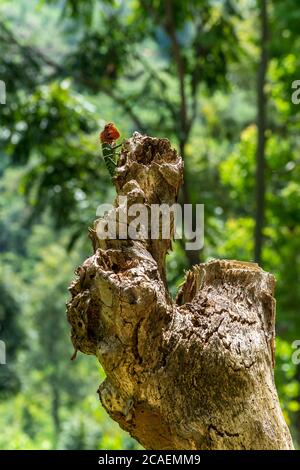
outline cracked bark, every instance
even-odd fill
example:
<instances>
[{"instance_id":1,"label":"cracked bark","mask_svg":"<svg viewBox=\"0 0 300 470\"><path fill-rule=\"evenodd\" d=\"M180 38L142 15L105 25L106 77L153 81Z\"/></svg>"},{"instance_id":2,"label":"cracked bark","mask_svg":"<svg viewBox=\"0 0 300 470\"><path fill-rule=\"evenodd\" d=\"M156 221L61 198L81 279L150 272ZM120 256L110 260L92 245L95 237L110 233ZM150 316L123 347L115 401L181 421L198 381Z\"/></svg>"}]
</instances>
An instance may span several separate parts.
<instances>
[{"instance_id":1,"label":"cracked bark","mask_svg":"<svg viewBox=\"0 0 300 470\"><path fill-rule=\"evenodd\" d=\"M146 236L141 240L99 240L96 231L96 221L90 233L95 253L76 271L77 277L70 286L71 299L68 305L68 319L71 325L71 337L75 348L86 354L95 355L105 370L106 378L99 388L100 400L111 417L148 449L293 449L293 444L281 411L273 378L275 326L274 277L252 263L224 260L216 260L194 266L188 273L175 302L171 298L166 287L165 268L165 255L171 248L171 240L148 240ZM148 208L151 203L172 205L176 200L182 180L183 161L166 139L156 139L136 133L124 144L115 179L117 194L128 197L128 208L135 202L143 203ZM118 221L126 208L119 206L116 198L114 210Z\"/></svg>"}]
</instances>

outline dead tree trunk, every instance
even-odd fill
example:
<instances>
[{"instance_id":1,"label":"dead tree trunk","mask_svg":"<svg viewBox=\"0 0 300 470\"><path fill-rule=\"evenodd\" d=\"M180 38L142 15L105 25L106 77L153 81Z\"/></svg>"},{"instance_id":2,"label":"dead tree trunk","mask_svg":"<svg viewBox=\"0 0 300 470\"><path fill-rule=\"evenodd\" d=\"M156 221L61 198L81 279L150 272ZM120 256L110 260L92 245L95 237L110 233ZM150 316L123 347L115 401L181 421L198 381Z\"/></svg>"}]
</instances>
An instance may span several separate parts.
<instances>
[{"instance_id":1,"label":"dead tree trunk","mask_svg":"<svg viewBox=\"0 0 300 470\"><path fill-rule=\"evenodd\" d=\"M74 347L84 353L96 355L108 376L99 388L100 400L111 417L148 449L292 449L293 444L281 411L273 378L275 302L273 295L275 281L273 276L263 271L256 264L222 260L198 265L188 272L175 302L168 295L165 278L165 255L171 247L171 240L99 240L94 229L90 231L95 253L77 269L77 278L70 286L72 298L68 305L68 319L72 328L71 336ZM117 193L128 198L128 209L134 201L145 205L166 203L172 205L176 200L182 179L182 161L166 139L157 139L135 133L124 145L115 180ZM118 220L125 209L116 202L114 210Z\"/></svg>"}]
</instances>

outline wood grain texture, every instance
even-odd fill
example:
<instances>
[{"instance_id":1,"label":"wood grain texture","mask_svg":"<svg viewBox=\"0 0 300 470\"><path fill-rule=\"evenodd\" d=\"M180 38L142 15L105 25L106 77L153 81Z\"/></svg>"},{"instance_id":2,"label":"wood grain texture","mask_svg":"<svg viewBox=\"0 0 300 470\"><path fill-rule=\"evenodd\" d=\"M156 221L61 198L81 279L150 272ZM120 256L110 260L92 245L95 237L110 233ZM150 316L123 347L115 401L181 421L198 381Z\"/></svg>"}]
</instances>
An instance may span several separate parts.
<instances>
[{"instance_id":1,"label":"wood grain texture","mask_svg":"<svg viewBox=\"0 0 300 470\"><path fill-rule=\"evenodd\" d=\"M84 353L96 355L107 376L99 388L100 400L111 417L148 449L293 449L292 440L280 408L273 375L275 330L274 277L260 269L256 264L225 260L215 260L195 266L189 271L175 301L171 299L166 286L165 267L165 255L171 248L171 240L99 240L96 233L96 223L90 231L94 252L77 271L77 277L70 286L71 298L67 308L73 346ZM116 172L115 183L118 195L126 195L130 204L138 201L146 205L165 202L171 205L176 201L182 180L183 165L181 159L166 139L157 139L135 133L125 144ZM116 201L114 210L118 218L122 209Z\"/></svg>"}]
</instances>

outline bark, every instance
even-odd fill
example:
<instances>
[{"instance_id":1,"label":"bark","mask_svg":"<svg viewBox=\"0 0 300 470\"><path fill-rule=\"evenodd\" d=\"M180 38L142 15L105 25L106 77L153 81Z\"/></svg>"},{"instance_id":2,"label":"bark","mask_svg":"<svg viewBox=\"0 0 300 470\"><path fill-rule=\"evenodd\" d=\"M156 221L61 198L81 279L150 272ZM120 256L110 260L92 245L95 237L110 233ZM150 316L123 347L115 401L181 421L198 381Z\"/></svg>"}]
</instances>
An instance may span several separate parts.
<instances>
[{"instance_id":1,"label":"bark","mask_svg":"<svg viewBox=\"0 0 300 470\"><path fill-rule=\"evenodd\" d=\"M99 240L95 230L96 224L90 232L95 253L77 269L77 277L70 287L72 297L68 305L68 319L71 325L71 336L74 347L84 353L97 356L106 373L106 378L99 388L100 401L111 416L147 449L292 449L293 445L280 408L273 377L275 321L274 278L254 264L235 261L217 260L195 266L187 273L185 282L178 293L176 301L172 300L167 290L165 276L165 254L171 247L171 240L121 240ZM139 201L146 205L165 202L171 205L176 200L182 180L183 165L181 159L166 139L155 139L135 133L124 145L115 180L118 195L127 195L129 204ZM119 218L122 210L116 201L114 210Z\"/></svg>"}]
</instances>

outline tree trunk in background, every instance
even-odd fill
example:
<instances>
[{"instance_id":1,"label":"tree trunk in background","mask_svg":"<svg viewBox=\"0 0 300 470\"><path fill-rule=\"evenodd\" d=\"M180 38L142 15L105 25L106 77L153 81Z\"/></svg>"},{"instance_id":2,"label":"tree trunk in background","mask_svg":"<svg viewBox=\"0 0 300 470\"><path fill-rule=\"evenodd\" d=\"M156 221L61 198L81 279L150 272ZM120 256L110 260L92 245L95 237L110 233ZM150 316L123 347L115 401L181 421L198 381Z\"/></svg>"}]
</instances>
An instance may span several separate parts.
<instances>
[{"instance_id":1,"label":"tree trunk in background","mask_svg":"<svg viewBox=\"0 0 300 470\"><path fill-rule=\"evenodd\" d=\"M179 146L179 149L180 155L184 162L184 180L182 186L182 201L183 211L184 209L184 205L188 205L191 204L190 195L187 183L188 180L187 175L187 168L185 152L185 147L186 143L185 142L181 142ZM190 268L196 264L200 263L201 254L200 250L186 250L185 252L186 258L188 262L188 268Z\"/></svg>"},{"instance_id":2,"label":"tree trunk in background","mask_svg":"<svg viewBox=\"0 0 300 470\"><path fill-rule=\"evenodd\" d=\"M100 400L111 417L115 420L147 449L293 449L293 444L281 411L273 378L275 302L273 296L275 279L255 264L232 261L213 261L195 266L186 274L186 279L174 303L167 291L165 277L165 256L171 245L171 240L150 240L146 235L140 240L99 240L96 231L97 222L90 232L95 253L77 269L78 278L69 286L72 298L67 306L73 346L84 353L95 355L103 366L107 376L99 388ZM115 180L118 195L127 196L128 205L127 209L116 200L112 213L118 217L134 203L138 202L146 205L164 203L171 205L175 202L182 180L183 165L181 159L166 139L157 139L135 133L124 145Z\"/></svg>"},{"instance_id":3,"label":"tree trunk in background","mask_svg":"<svg viewBox=\"0 0 300 470\"><path fill-rule=\"evenodd\" d=\"M60 404L60 393L56 382L53 382L53 379L51 379L51 412L53 424L53 442L54 446L52 447L56 448L57 446L60 430L60 418L59 414Z\"/></svg>"},{"instance_id":4,"label":"tree trunk in background","mask_svg":"<svg viewBox=\"0 0 300 470\"><path fill-rule=\"evenodd\" d=\"M174 60L177 68L177 74L179 89L180 104L178 118L180 124L179 133L179 149L181 158L185 161L185 147L189 137L192 125L188 115L188 109L186 92L185 73L185 63L184 58L179 41L178 41L175 22L175 16L176 12L172 0L166 0L164 4L166 15L166 21L165 28L166 32L169 37L171 42ZM199 250L184 251L188 262L188 267L191 268L194 264L199 262L200 254ZM183 205L187 205L191 203L187 184L188 178L185 179L182 186L183 200ZM184 172L186 177L187 170L185 166Z\"/></svg>"},{"instance_id":5,"label":"tree trunk in background","mask_svg":"<svg viewBox=\"0 0 300 470\"><path fill-rule=\"evenodd\" d=\"M257 141L256 168L256 204L255 227L255 237L254 258L257 263L261 265L261 261L263 242L263 233L265 210L265 157L266 135L266 115L267 99L265 91L267 69L268 65L268 25L267 0L259 0L261 21L261 57L257 79L257 104L258 108L257 123L257 130L258 134Z\"/></svg>"}]
</instances>

